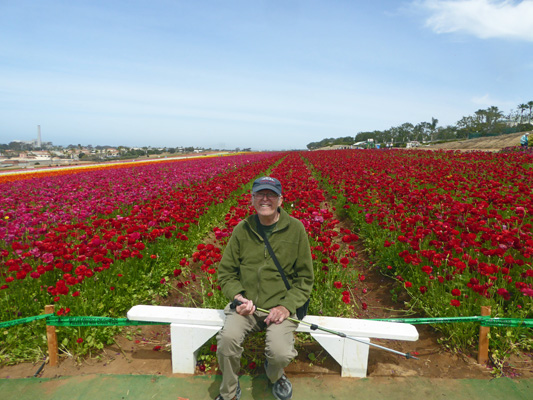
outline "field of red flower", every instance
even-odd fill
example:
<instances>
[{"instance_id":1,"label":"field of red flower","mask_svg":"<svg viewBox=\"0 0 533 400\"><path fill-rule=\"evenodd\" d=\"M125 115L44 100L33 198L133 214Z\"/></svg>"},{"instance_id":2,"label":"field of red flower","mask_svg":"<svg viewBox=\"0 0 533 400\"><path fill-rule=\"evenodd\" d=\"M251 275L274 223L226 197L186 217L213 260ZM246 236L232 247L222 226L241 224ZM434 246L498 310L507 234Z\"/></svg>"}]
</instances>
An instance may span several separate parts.
<instances>
[{"instance_id":1,"label":"field of red flower","mask_svg":"<svg viewBox=\"0 0 533 400\"><path fill-rule=\"evenodd\" d=\"M280 178L284 186L284 208L303 222L309 234L316 278L310 313L341 316L359 316L369 306L355 294L366 278L356 266L357 245L360 235L372 259L372 266L397 279L399 286L411 296L411 307L433 317L479 315L480 305L491 305L493 316L531 319L533 286L531 215L533 207L530 188L533 178L531 155L514 154L390 151L376 150L254 154L173 161L117 168L74 170L67 173L5 179L0 186L0 322L41 314L45 304L56 304L57 315L123 317L131 305L157 301L172 292L180 293L180 305L222 308L226 303L217 284L217 264L234 226L252 211L249 190L255 177L265 174ZM41 357L46 348L43 325L38 323L5 329L0 357L3 364ZM61 327L58 333L62 350L82 355L111 341L118 328ZM502 356L516 348L528 349L532 344L531 333L521 328L500 328L491 330L496 356ZM451 346L461 348L474 345L476 324L443 325ZM353 221L353 232L334 216L335 209Z\"/></svg>"},{"instance_id":2,"label":"field of red flower","mask_svg":"<svg viewBox=\"0 0 533 400\"><path fill-rule=\"evenodd\" d=\"M533 158L528 154L516 153L512 154L402 151L394 152L365 152L339 151L307 154L310 163L348 216L356 223L377 265L385 274L395 277L410 295L414 306L423 310L427 316L442 317L479 315L481 306L492 306L492 317L531 318L533 313L533 269L530 261L533 251L532 221L533 203L531 188L533 181ZM530 349L532 342L531 332L522 329L507 329L490 333L503 354L520 345ZM443 325L451 340L451 344L457 347L472 346L476 338L476 326L458 328L453 325Z\"/></svg>"}]
</instances>

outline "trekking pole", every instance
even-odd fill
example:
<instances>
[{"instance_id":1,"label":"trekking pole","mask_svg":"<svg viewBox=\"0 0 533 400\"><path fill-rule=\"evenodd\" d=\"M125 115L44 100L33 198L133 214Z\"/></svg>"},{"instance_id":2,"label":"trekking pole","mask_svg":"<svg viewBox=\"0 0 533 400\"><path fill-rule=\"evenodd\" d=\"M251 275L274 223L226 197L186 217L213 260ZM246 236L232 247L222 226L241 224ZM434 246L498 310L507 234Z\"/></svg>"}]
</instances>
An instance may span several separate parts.
<instances>
[{"instance_id":1,"label":"trekking pole","mask_svg":"<svg viewBox=\"0 0 533 400\"><path fill-rule=\"evenodd\" d=\"M345 338L361 343L371 346L400 355L408 359L414 359L418 360L418 358L414 356L409 353L404 353L376 344L358 339L354 337L346 335L345 333L328 329L315 324L289 317L287 319L293 322L297 323L301 323L310 327L311 330L318 330L322 331ZM230 306L231 309L237 309L235 308L243 303L235 298ZM257 307L256 306L256 310L269 314L271 311Z\"/></svg>"}]
</instances>

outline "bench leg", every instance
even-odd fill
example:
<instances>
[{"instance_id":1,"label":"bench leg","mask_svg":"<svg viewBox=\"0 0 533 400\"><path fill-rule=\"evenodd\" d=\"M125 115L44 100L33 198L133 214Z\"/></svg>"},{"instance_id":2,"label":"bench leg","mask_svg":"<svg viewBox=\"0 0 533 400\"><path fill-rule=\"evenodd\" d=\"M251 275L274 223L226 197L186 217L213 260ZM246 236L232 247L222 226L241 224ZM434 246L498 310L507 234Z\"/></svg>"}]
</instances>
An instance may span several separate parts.
<instances>
[{"instance_id":1,"label":"bench leg","mask_svg":"<svg viewBox=\"0 0 533 400\"><path fill-rule=\"evenodd\" d=\"M324 349L341 365L341 377L366 377L367 371L369 349L368 345L349 339L343 338L329 334L311 333L312 337L319 342ZM369 338L356 338L365 342L370 342Z\"/></svg>"},{"instance_id":2,"label":"bench leg","mask_svg":"<svg viewBox=\"0 0 533 400\"><path fill-rule=\"evenodd\" d=\"M173 373L194 374L197 361L198 349L204 344L220 330L221 326L211 326L189 325L171 323L171 345L172 367Z\"/></svg>"}]
</instances>

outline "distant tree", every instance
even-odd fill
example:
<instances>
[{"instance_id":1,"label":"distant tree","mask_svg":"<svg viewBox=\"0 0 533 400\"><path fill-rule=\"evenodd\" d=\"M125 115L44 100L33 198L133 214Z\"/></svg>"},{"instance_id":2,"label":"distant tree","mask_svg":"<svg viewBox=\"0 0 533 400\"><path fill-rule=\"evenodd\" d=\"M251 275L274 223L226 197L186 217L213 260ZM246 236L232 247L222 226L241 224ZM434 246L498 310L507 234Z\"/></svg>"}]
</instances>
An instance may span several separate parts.
<instances>
[{"instance_id":1,"label":"distant tree","mask_svg":"<svg viewBox=\"0 0 533 400\"><path fill-rule=\"evenodd\" d=\"M10 142L8 146L9 148L10 149L16 151L20 151L29 150L31 146L21 142Z\"/></svg>"},{"instance_id":2,"label":"distant tree","mask_svg":"<svg viewBox=\"0 0 533 400\"><path fill-rule=\"evenodd\" d=\"M430 130L430 132L431 142L432 140L433 142L436 131L438 122L438 119L432 117L431 123L429 128Z\"/></svg>"},{"instance_id":3,"label":"distant tree","mask_svg":"<svg viewBox=\"0 0 533 400\"><path fill-rule=\"evenodd\" d=\"M520 104L519 106L518 104L518 109L520 112L520 123L524 122L523 121L523 113L528 109L528 105L526 104Z\"/></svg>"},{"instance_id":4,"label":"distant tree","mask_svg":"<svg viewBox=\"0 0 533 400\"><path fill-rule=\"evenodd\" d=\"M461 137L466 137L470 134L478 132L480 128L479 121L475 118L471 116L467 116L460 119L456 124L458 129L457 132Z\"/></svg>"},{"instance_id":5,"label":"distant tree","mask_svg":"<svg viewBox=\"0 0 533 400\"><path fill-rule=\"evenodd\" d=\"M529 101L527 104L528 110L529 108L528 123L531 123L532 119L533 103L533 101Z\"/></svg>"}]
</instances>

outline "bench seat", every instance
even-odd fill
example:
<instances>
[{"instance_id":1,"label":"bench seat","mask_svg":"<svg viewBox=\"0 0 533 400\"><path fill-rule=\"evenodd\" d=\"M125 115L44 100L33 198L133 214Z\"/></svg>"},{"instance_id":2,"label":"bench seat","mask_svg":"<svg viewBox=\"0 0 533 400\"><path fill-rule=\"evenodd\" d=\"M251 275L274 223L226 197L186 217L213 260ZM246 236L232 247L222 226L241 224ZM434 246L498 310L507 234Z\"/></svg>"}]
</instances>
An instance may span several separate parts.
<instances>
[{"instance_id":1,"label":"bench seat","mask_svg":"<svg viewBox=\"0 0 533 400\"><path fill-rule=\"evenodd\" d=\"M138 305L131 308L127 314L128 319L135 321L144 321L170 323L171 329L171 352L173 373L194 374L197 356L199 348L212 337L217 334L224 324L225 316L223 310L164 306ZM413 325L400 323L346 318L307 315L303 320L308 323L315 324L331 330L342 332L364 342L369 342L371 338L414 341L418 340L418 332ZM296 331L308 333L341 365L341 377L366 377L368 360L369 345L318 330L311 330L308 325L300 324Z\"/></svg>"}]
</instances>

